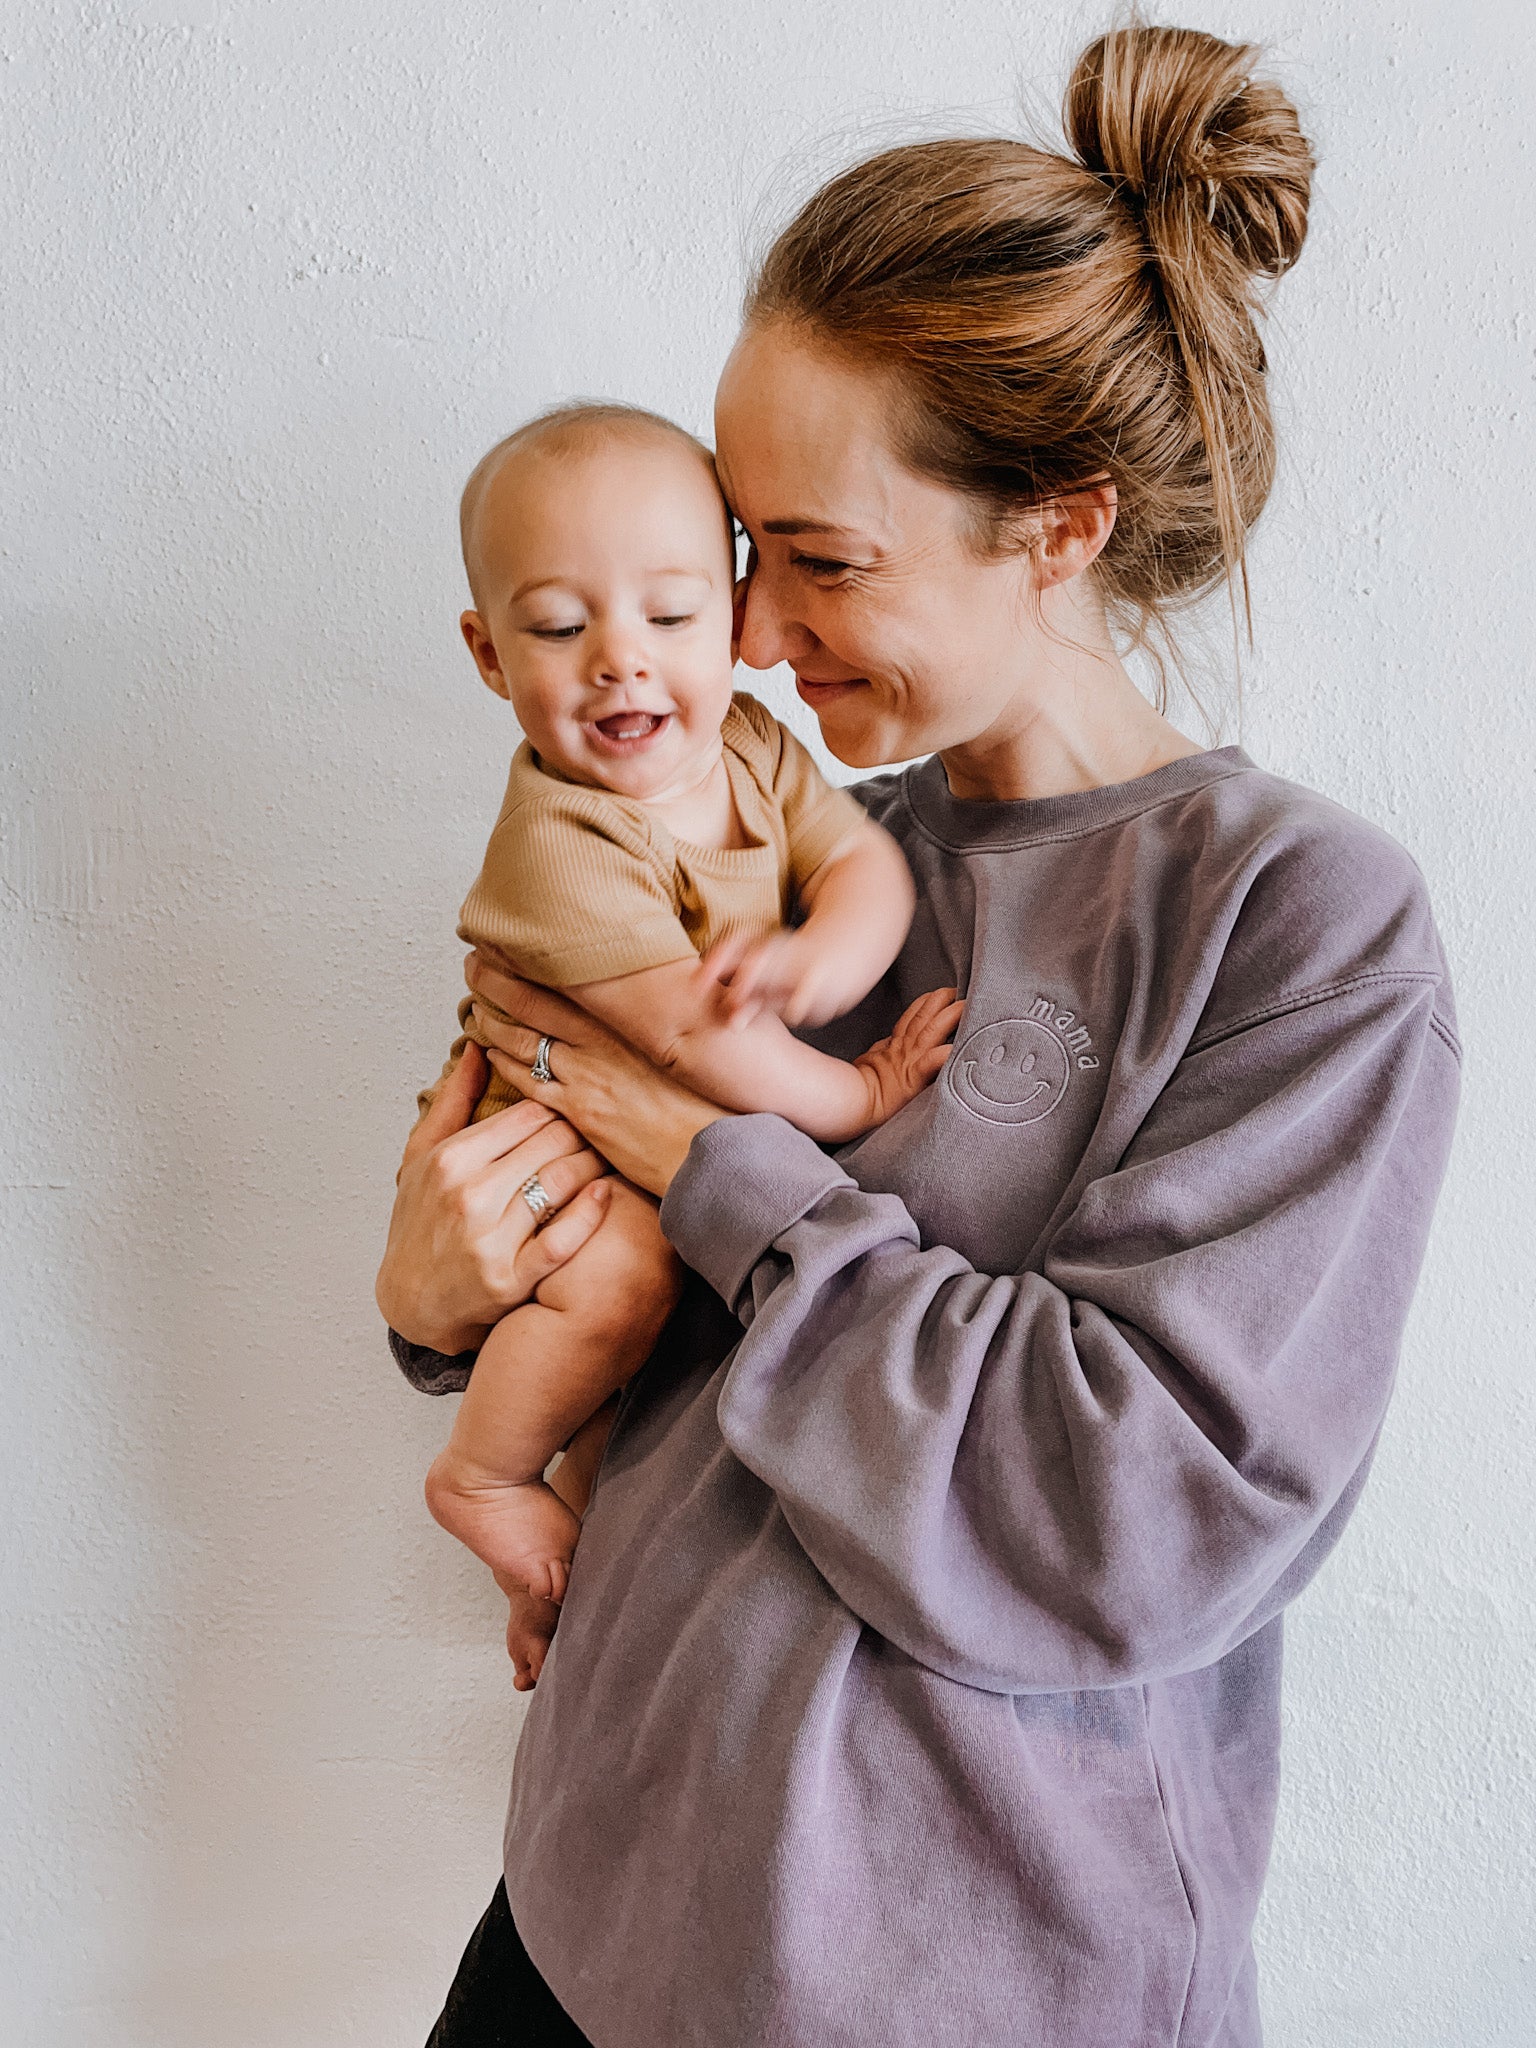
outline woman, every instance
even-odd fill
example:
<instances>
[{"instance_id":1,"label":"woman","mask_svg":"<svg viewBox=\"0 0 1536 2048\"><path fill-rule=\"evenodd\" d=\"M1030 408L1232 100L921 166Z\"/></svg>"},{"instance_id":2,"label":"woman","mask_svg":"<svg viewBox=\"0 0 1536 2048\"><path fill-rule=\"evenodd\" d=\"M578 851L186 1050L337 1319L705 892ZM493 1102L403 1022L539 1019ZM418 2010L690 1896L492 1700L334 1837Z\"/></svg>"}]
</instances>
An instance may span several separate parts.
<instances>
[{"instance_id":1,"label":"woman","mask_svg":"<svg viewBox=\"0 0 1536 2048\"><path fill-rule=\"evenodd\" d=\"M662 1200L662 1224L696 1277L620 1412L518 1759L507 1836L507 1882L470 1947L434 2042L593 2040L602 2048L1044 2043L1060 2048L1259 2042L1252 1927L1275 1811L1282 1610L1335 1544L1366 1476L1450 1135L1458 1059L1444 964L1414 865L1380 832L1226 748L1201 752L1141 698L1117 656L1115 628L1148 633L1176 600L1236 578L1274 467L1252 288L1300 252L1312 163L1287 100L1250 76L1252 53L1191 32L1128 28L1090 47L1066 103L1075 160L996 141L891 150L819 192L769 253L718 394L721 479L753 545L739 628L746 663L789 661L834 753L853 765L931 757L858 792L907 850L922 902L902 959L861 1010L818 1035L834 1051L866 1045L922 990L954 982L968 1002L945 1075L900 1117L832 1158L779 1118L726 1115L675 1084L561 998L474 961L470 984L522 1023L488 1033L530 1102L465 1131L476 1069L441 1099L408 1153L379 1296L418 1385L461 1385L476 1335L582 1239L595 1151ZM538 1239L513 1194L534 1169L563 1211ZM554 1080L528 1075L542 1034Z\"/></svg>"}]
</instances>

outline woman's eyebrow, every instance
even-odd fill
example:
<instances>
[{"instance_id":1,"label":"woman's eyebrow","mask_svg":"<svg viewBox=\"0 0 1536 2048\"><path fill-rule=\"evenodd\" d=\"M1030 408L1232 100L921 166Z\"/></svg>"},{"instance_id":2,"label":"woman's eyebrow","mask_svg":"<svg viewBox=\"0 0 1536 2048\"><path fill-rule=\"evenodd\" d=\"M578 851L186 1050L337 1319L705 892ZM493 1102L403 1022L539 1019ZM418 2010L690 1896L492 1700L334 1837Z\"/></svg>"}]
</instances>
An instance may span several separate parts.
<instances>
[{"instance_id":1,"label":"woman's eyebrow","mask_svg":"<svg viewBox=\"0 0 1536 2048\"><path fill-rule=\"evenodd\" d=\"M789 517L763 521L762 528L763 532L777 535L826 534L852 534L854 530L836 523L799 517Z\"/></svg>"}]
</instances>

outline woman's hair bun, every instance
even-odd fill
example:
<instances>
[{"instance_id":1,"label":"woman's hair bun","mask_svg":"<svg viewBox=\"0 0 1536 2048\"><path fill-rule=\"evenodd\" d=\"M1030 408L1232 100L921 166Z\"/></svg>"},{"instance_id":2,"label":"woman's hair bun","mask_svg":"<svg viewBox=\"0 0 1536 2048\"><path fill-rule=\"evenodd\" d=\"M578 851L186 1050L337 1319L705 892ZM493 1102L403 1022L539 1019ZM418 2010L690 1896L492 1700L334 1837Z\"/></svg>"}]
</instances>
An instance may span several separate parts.
<instances>
[{"instance_id":1,"label":"woman's hair bun","mask_svg":"<svg viewBox=\"0 0 1536 2048\"><path fill-rule=\"evenodd\" d=\"M1082 165L1108 182L1144 217L1155 250L1161 253L1170 240L1171 212L1209 223L1250 276L1279 276L1296 261L1304 241L1314 160L1291 102L1277 86L1252 77L1259 51L1197 31L1132 23L1101 36L1081 55L1066 90L1065 115L1068 138ZM1171 236L1175 250L1187 240L1188 228Z\"/></svg>"}]
</instances>

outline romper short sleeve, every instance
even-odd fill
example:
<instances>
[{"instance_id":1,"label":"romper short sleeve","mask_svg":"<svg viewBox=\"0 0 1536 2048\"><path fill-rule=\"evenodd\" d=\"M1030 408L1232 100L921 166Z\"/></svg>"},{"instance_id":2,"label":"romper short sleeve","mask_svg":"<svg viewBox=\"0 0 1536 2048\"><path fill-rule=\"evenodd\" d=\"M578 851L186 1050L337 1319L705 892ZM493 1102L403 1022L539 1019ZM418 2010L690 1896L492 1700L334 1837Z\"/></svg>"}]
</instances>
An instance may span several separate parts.
<instances>
[{"instance_id":1,"label":"romper short sleeve","mask_svg":"<svg viewBox=\"0 0 1536 2048\"><path fill-rule=\"evenodd\" d=\"M850 793L828 782L805 746L759 702L746 693L736 693L732 706L743 718L764 750L766 779L783 818L787 839L790 886L796 894L847 833L868 821L864 809Z\"/></svg>"},{"instance_id":2,"label":"romper short sleeve","mask_svg":"<svg viewBox=\"0 0 1536 2048\"><path fill-rule=\"evenodd\" d=\"M565 988L694 957L696 951L679 917L668 862L656 847L638 806L625 806L603 793L539 777L544 786L509 798L490 840L483 869L461 912L460 936L504 953L521 973L550 987Z\"/></svg>"}]
</instances>

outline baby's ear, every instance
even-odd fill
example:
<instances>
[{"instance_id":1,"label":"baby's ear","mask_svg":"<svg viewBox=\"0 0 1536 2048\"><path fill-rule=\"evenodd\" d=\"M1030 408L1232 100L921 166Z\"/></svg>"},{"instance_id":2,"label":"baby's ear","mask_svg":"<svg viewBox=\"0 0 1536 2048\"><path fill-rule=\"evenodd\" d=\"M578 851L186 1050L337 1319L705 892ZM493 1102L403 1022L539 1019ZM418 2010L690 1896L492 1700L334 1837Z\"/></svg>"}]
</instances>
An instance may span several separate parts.
<instances>
[{"instance_id":1,"label":"baby's ear","mask_svg":"<svg viewBox=\"0 0 1536 2048\"><path fill-rule=\"evenodd\" d=\"M479 613L470 609L461 615L460 623L461 631L483 681L493 692L505 700L510 700L510 692L495 645Z\"/></svg>"}]
</instances>

